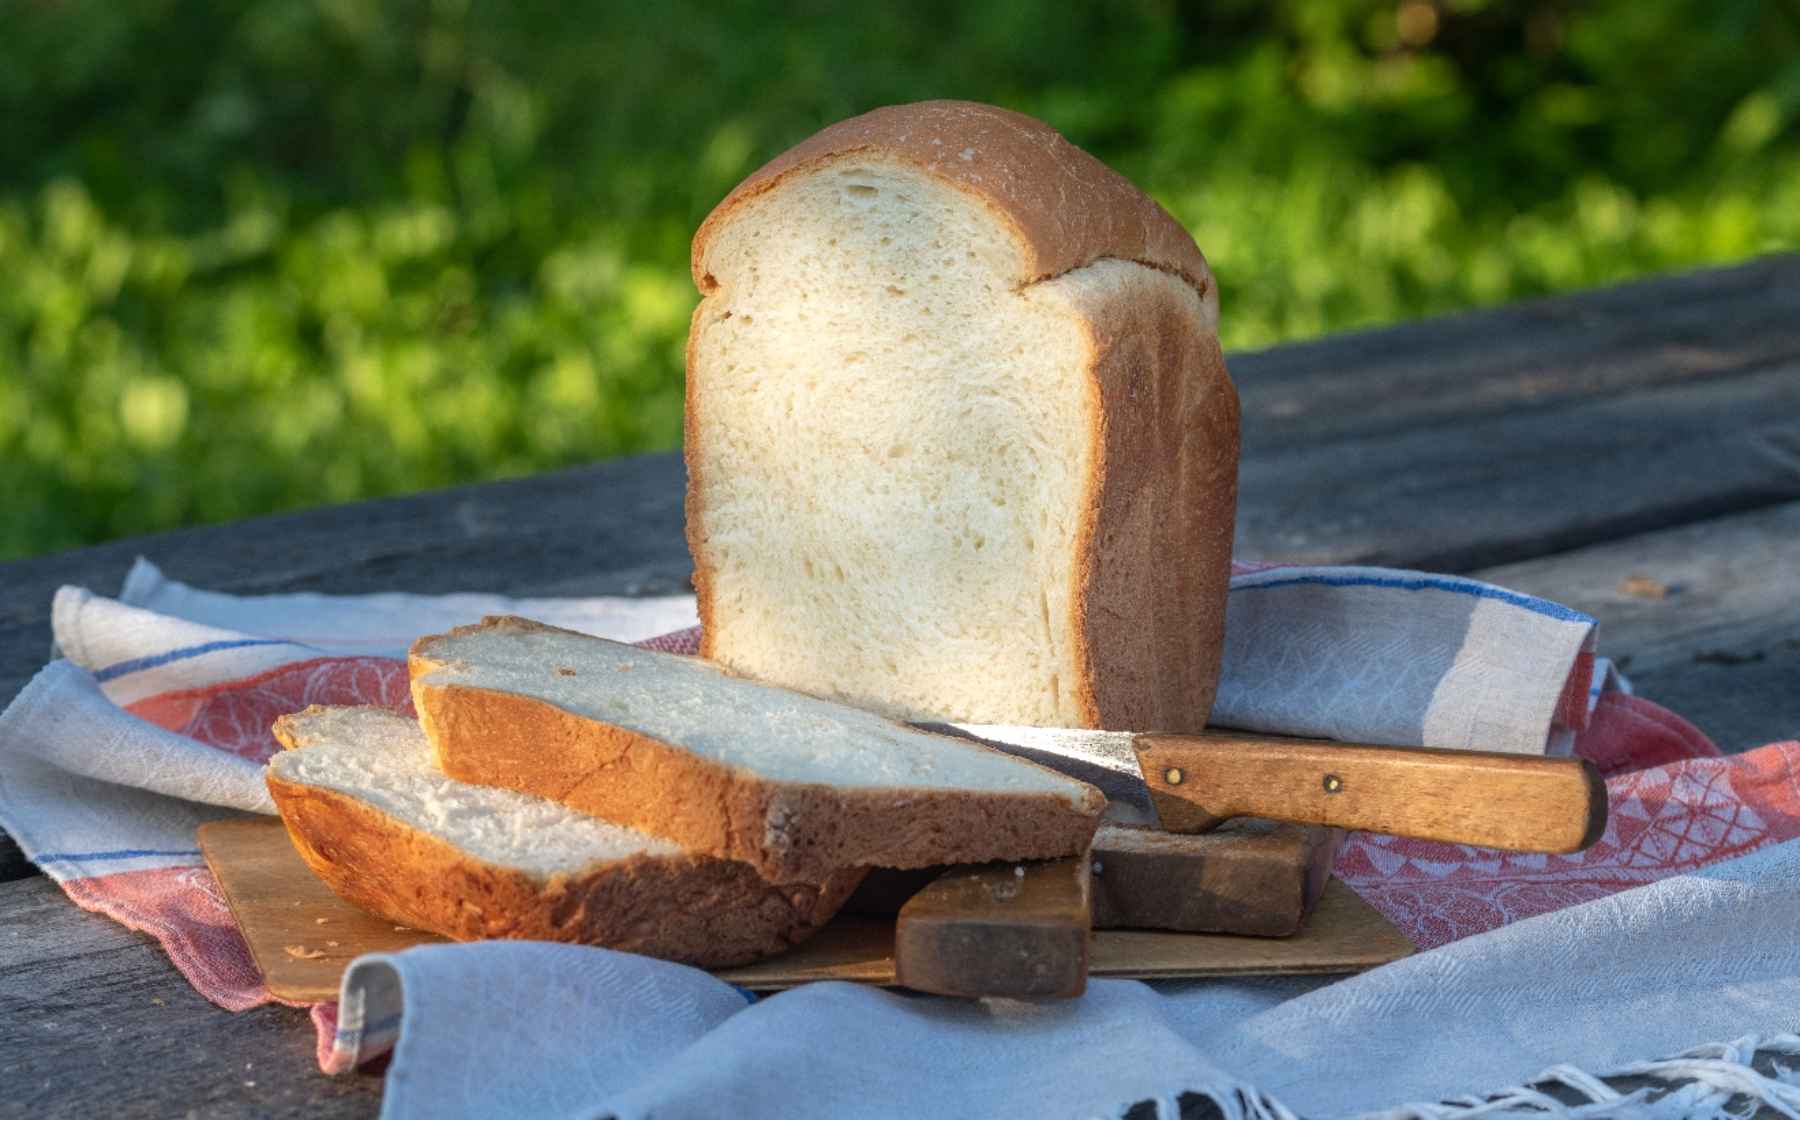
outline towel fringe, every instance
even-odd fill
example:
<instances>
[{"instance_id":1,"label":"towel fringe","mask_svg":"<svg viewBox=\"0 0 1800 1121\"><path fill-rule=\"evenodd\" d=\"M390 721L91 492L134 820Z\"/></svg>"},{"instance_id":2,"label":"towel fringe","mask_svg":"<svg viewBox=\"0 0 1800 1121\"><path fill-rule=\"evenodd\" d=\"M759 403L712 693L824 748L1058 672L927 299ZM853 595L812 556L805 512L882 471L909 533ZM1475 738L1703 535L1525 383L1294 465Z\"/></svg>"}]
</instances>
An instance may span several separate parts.
<instances>
[{"instance_id":1,"label":"towel fringe","mask_svg":"<svg viewBox=\"0 0 1800 1121\"><path fill-rule=\"evenodd\" d=\"M1154 1119L1170 1121L1182 1118L1215 1118L1229 1121L1298 1121L1297 1116L1276 1099L1243 1083L1186 1090L1142 1100L1121 1112L1119 1116L1126 1119Z\"/></svg>"},{"instance_id":2,"label":"towel fringe","mask_svg":"<svg viewBox=\"0 0 1800 1121\"><path fill-rule=\"evenodd\" d=\"M1766 1037L1746 1036L1728 1043L1709 1043L1665 1059L1627 1064L1598 1075L1565 1064L1549 1068L1528 1084L1492 1094L1451 1099L1435 1103L1411 1103L1377 1117L1417 1119L1530 1118L1605 1118L1614 1117L1673 1118L1777 1116L1800 1119L1800 1035L1784 1034ZM1622 1087L1614 1083L1646 1081L1653 1084Z\"/></svg>"},{"instance_id":3,"label":"towel fringe","mask_svg":"<svg viewBox=\"0 0 1800 1121\"><path fill-rule=\"evenodd\" d=\"M1405 1119L1550 1118L1695 1118L1775 1116L1800 1119L1800 1034L1750 1035L1730 1042L1704 1044L1669 1058L1626 1064L1597 1075L1565 1063L1549 1068L1528 1083L1491 1094L1409 1104L1371 1117ZM1149 1119L1212 1118L1287 1121L1297 1116L1277 1099L1248 1085L1235 1084L1183 1091L1140 1100L1120 1113L1120 1117Z\"/></svg>"}]
</instances>

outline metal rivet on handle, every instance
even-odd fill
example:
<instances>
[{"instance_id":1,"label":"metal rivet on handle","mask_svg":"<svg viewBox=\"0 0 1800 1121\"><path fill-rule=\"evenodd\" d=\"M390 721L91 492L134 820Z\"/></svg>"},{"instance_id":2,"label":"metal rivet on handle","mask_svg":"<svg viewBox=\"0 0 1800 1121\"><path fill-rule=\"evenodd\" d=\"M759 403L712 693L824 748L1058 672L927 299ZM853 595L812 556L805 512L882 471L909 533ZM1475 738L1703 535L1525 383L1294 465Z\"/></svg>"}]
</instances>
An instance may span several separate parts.
<instances>
[{"instance_id":1,"label":"metal rivet on handle","mask_svg":"<svg viewBox=\"0 0 1800 1121\"><path fill-rule=\"evenodd\" d=\"M1177 767L1170 767L1165 772L1164 777L1166 784L1173 786L1181 784L1184 778L1182 770Z\"/></svg>"},{"instance_id":2,"label":"metal rivet on handle","mask_svg":"<svg viewBox=\"0 0 1800 1121\"><path fill-rule=\"evenodd\" d=\"M1344 787L1342 779L1335 774L1326 774L1323 779L1323 786L1325 791L1329 794L1335 794L1341 792Z\"/></svg>"}]
</instances>

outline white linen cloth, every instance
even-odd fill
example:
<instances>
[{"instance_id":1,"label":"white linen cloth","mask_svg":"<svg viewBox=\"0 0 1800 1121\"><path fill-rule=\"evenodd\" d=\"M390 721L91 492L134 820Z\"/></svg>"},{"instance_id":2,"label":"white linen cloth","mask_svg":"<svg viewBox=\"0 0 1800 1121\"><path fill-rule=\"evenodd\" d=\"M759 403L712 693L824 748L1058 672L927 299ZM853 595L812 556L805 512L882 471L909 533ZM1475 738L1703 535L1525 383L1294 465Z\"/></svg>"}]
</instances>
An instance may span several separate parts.
<instances>
[{"instance_id":1,"label":"white linen cloth","mask_svg":"<svg viewBox=\"0 0 1800 1121\"><path fill-rule=\"evenodd\" d=\"M1496 929L1346 980L1306 978L1161 984L1099 980L1077 1001L1042 1003L929 999L844 983L816 984L754 1002L699 970L601 950L533 944L428 947L360 958L346 977L340 1008L400 1032L387 1077L384 1116L853 1117L1118 1117L1147 1100L1157 1116L1180 1117L1182 1094L1208 1095L1224 1116L1458 1115L1441 1100L1469 1093L1504 1093L1560 1063L1598 1074L1749 1034L1767 1052L1800 1062L1800 841L1789 841L1719 865ZM1800 1111L1800 1080L1754 1079L1740 1062L1695 1078L1695 1063L1665 1062L1652 1070L1687 1083L1673 1103L1602 1101L1592 1116L1712 1116L1740 1088L1761 1105ZM1545 1116L1527 1109L1482 1115Z\"/></svg>"}]
</instances>

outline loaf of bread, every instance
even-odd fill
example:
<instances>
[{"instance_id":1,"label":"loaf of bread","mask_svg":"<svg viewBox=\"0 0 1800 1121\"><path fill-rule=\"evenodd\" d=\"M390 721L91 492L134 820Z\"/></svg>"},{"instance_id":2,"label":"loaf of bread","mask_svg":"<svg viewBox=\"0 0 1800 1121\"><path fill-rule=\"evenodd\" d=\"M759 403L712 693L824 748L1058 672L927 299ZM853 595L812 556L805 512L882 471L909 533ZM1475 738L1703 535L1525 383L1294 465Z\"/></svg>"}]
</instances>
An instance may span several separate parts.
<instances>
[{"instance_id":1,"label":"loaf of bread","mask_svg":"<svg viewBox=\"0 0 1800 1121\"><path fill-rule=\"evenodd\" d=\"M309 867L339 895L378 916L459 939L510 938L580 942L711 967L739 964L781 952L809 936L830 919L862 878L860 870L837 871L814 883L772 883L741 862L693 854L673 843L575 813L557 803L515 792L457 782L438 772L417 722L381 708L313 708L278 719L273 730L286 749L271 760L266 780L296 847Z\"/></svg>"},{"instance_id":2,"label":"loaf of bread","mask_svg":"<svg viewBox=\"0 0 1800 1121\"><path fill-rule=\"evenodd\" d=\"M1216 339L1217 297L1207 263L1183 227L1127 181L1035 119L985 105L931 101L879 110L829 127L753 173L710 214L693 239L693 276L703 295L689 334L686 399L687 525L707 658L750 676L907 718L1181 731L1203 727L1216 690L1235 503L1239 406Z\"/></svg>"},{"instance_id":3,"label":"loaf of bread","mask_svg":"<svg viewBox=\"0 0 1800 1121\"><path fill-rule=\"evenodd\" d=\"M821 882L841 868L875 865L894 867L1062 856L1083 851L1106 803L1099 790L1046 768L964 740L915 730L868 712L728 674L703 661L629 646L516 618L497 617L415 642L409 657L414 704L442 771L454 778L553 798L576 810L673 840L690 850L749 863L774 883Z\"/></svg>"}]
</instances>

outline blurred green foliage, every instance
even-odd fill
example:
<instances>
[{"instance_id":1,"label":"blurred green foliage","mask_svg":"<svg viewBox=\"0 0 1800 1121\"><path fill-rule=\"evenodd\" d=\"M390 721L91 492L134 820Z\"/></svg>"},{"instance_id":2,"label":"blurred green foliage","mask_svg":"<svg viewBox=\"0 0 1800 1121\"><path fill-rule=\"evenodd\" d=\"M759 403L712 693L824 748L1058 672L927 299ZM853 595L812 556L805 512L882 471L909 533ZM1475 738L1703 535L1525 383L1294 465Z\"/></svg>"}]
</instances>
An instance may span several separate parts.
<instances>
[{"instance_id":1,"label":"blurred green foliage","mask_svg":"<svg viewBox=\"0 0 1800 1121\"><path fill-rule=\"evenodd\" d=\"M129 533L536 470L678 442L689 234L711 205L758 163L827 122L882 104L944 95L998 102L1045 118L1149 189L1194 231L1221 278L1226 346L1238 348L1800 246L1800 5L1748 0L1482 2L1478 0L1135 2L581 4L458 0L0 0L0 556L32 554Z\"/></svg>"}]
</instances>

